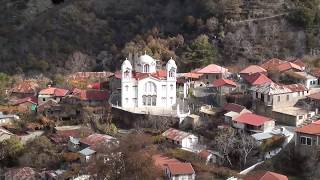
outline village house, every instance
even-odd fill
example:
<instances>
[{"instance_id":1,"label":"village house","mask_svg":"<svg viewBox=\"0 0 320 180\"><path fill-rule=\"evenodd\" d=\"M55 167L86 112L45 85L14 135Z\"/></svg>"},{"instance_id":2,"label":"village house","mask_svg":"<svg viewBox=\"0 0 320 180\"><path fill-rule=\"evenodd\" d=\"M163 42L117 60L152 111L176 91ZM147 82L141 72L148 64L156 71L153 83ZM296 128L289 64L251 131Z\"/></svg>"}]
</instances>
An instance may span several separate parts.
<instances>
[{"instance_id":1,"label":"village house","mask_svg":"<svg viewBox=\"0 0 320 180\"><path fill-rule=\"evenodd\" d=\"M122 74L121 79L121 104L122 108L127 109L139 109L149 111L155 110L160 108L165 109L171 109L176 103L176 79L177 67L174 60L172 58L167 62L165 70L161 69L157 69L156 64L156 60L146 54L145 54L137 58L130 61L126 59L122 64L121 71Z\"/></svg>"},{"instance_id":2,"label":"village house","mask_svg":"<svg viewBox=\"0 0 320 180\"><path fill-rule=\"evenodd\" d=\"M304 85L300 84L282 85L274 83L270 82L272 83L267 83L256 86L253 86L250 90L252 94L253 102L253 109L260 114L264 114L270 116L271 116L274 109L278 109L287 107L291 107L297 104L298 101L302 99L306 98L307 95L309 95L309 91Z\"/></svg>"},{"instance_id":3,"label":"village house","mask_svg":"<svg viewBox=\"0 0 320 180\"><path fill-rule=\"evenodd\" d=\"M248 75L244 75L240 77L242 77L241 84L241 90L245 92L249 89L254 86L261 85L267 83L272 83L272 80L267 77L267 75L257 72L259 73L255 73Z\"/></svg>"},{"instance_id":4,"label":"village house","mask_svg":"<svg viewBox=\"0 0 320 180\"><path fill-rule=\"evenodd\" d=\"M24 98L34 96L36 96L39 89L39 85L34 81L30 80L24 80L26 81L22 81L14 85L14 87L10 90L9 91L11 97L16 98Z\"/></svg>"},{"instance_id":5,"label":"village house","mask_svg":"<svg viewBox=\"0 0 320 180\"><path fill-rule=\"evenodd\" d=\"M237 118L240 114L247 113L251 113L251 111L250 111L243 106L238 104L232 103L228 103L223 106L223 111L226 112L224 115L225 122L229 124L231 124L235 118Z\"/></svg>"},{"instance_id":6,"label":"village house","mask_svg":"<svg viewBox=\"0 0 320 180\"><path fill-rule=\"evenodd\" d=\"M296 148L300 153L304 155L308 155L318 149L318 148L320 144L320 120L319 120L307 125L303 126L295 130L296 134L295 144Z\"/></svg>"},{"instance_id":7,"label":"village house","mask_svg":"<svg viewBox=\"0 0 320 180\"><path fill-rule=\"evenodd\" d=\"M290 71L285 72L281 78L284 83L289 81L291 83L299 83L304 84L307 89L316 88L320 86L319 82L317 77L313 76L312 75L305 72L294 71L290 70Z\"/></svg>"},{"instance_id":8,"label":"village house","mask_svg":"<svg viewBox=\"0 0 320 180\"><path fill-rule=\"evenodd\" d=\"M319 93L315 93L307 96L307 97L310 102L310 104L314 109L318 109L319 111L320 107L320 91Z\"/></svg>"},{"instance_id":9,"label":"village house","mask_svg":"<svg viewBox=\"0 0 320 180\"><path fill-rule=\"evenodd\" d=\"M310 73L314 76L318 78L318 84L320 84L320 68L316 68L312 69Z\"/></svg>"},{"instance_id":10,"label":"village house","mask_svg":"<svg viewBox=\"0 0 320 180\"><path fill-rule=\"evenodd\" d=\"M57 102L61 102L59 101L68 94L69 94L69 90L58 88L53 87L49 87L45 89L43 89L41 90L38 95L38 104L41 104L46 102L50 100L53 100Z\"/></svg>"},{"instance_id":11,"label":"village house","mask_svg":"<svg viewBox=\"0 0 320 180\"><path fill-rule=\"evenodd\" d=\"M232 93L236 91L238 85L233 81L229 79L227 79L221 78L223 79L218 79L213 81L213 86L217 91L220 95L223 95Z\"/></svg>"},{"instance_id":12,"label":"village house","mask_svg":"<svg viewBox=\"0 0 320 180\"><path fill-rule=\"evenodd\" d=\"M183 180L187 179L190 180L194 180L196 175L191 163L183 163L176 159L167 157L163 155L159 154L155 154L157 155L153 155L152 158L156 167L163 171L167 178L171 180Z\"/></svg>"},{"instance_id":13,"label":"village house","mask_svg":"<svg viewBox=\"0 0 320 180\"><path fill-rule=\"evenodd\" d=\"M109 94L108 91L102 90L88 90L74 89L72 93L72 96L76 97L78 99L78 103L84 106L99 106L108 104L108 98ZM70 104L74 104L76 103L72 103Z\"/></svg>"},{"instance_id":14,"label":"village house","mask_svg":"<svg viewBox=\"0 0 320 180\"><path fill-rule=\"evenodd\" d=\"M288 177L284 175L269 171L263 172L265 171L260 171L262 172L257 172L249 173L249 174L244 176L243 179L244 180L288 180Z\"/></svg>"},{"instance_id":15,"label":"village house","mask_svg":"<svg viewBox=\"0 0 320 180\"><path fill-rule=\"evenodd\" d=\"M259 73L262 74L267 75L267 70L257 65L249 65L249 66L245 68L239 72L240 76L243 77L249 76L253 74Z\"/></svg>"},{"instance_id":16,"label":"village house","mask_svg":"<svg viewBox=\"0 0 320 180\"><path fill-rule=\"evenodd\" d=\"M251 113L243 113L233 120L232 127L233 127L242 131L250 132L254 132L255 133L260 132L271 131L275 126L275 120L274 120L271 118L258 115Z\"/></svg>"},{"instance_id":17,"label":"village house","mask_svg":"<svg viewBox=\"0 0 320 180\"><path fill-rule=\"evenodd\" d=\"M170 128L163 133L162 136L164 136L167 141L180 147L183 149L190 150L192 151L197 150L198 141L198 137L190 133L189 133L182 131L176 129Z\"/></svg>"},{"instance_id":18,"label":"village house","mask_svg":"<svg viewBox=\"0 0 320 180\"><path fill-rule=\"evenodd\" d=\"M30 96L32 97L28 97L20 99L19 99L13 102L12 103L13 106L18 106L19 108L19 110L26 112L35 112L37 108L37 106L38 98L35 96Z\"/></svg>"},{"instance_id":19,"label":"village house","mask_svg":"<svg viewBox=\"0 0 320 180\"><path fill-rule=\"evenodd\" d=\"M223 78L226 78L231 74L227 71L229 70L225 68L215 64L211 64L205 67L200 69L201 70L196 71L196 73L201 74L203 75L200 77L200 81L201 81L208 86L215 80Z\"/></svg>"},{"instance_id":20,"label":"village house","mask_svg":"<svg viewBox=\"0 0 320 180\"><path fill-rule=\"evenodd\" d=\"M108 135L95 133L96 134L92 134L87 137L83 138L79 141L76 140L78 139L71 139L70 137L70 142L68 147L72 150L75 150L74 147L79 147L80 149L79 148L80 159L82 163L85 163L89 161L93 154L94 155L95 154L97 149L101 147L103 145L113 145L118 144L118 143L117 139ZM72 143L73 147L70 146ZM77 143L79 144L74 144ZM73 146L76 145L78 146Z\"/></svg>"}]
</instances>

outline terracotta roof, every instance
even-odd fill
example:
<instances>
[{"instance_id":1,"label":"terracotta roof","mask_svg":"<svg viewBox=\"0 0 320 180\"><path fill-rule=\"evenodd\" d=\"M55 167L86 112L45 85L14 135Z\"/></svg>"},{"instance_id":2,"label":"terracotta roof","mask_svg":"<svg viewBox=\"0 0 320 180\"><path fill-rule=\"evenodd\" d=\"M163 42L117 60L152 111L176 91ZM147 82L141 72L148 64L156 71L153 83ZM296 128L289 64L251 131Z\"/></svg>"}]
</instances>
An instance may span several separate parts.
<instances>
[{"instance_id":1,"label":"terracotta roof","mask_svg":"<svg viewBox=\"0 0 320 180\"><path fill-rule=\"evenodd\" d=\"M268 60L267 60L260 65L261 67L267 70L270 70L277 69L277 67L281 64L286 62L284 60L276 59L278 58L273 58Z\"/></svg>"},{"instance_id":2,"label":"terracotta roof","mask_svg":"<svg viewBox=\"0 0 320 180\"><path fill-rule=\"evenodd\" d=\"M225 68L215 64L211 64L197 71L197 73L206 74L211 74L224 73L228 72L228 69Z\"/></svg>"},{"instance_id":3,"label":"terracotta roof","mask_svg":"<svg viewBox=\"0 0 320 180\"><path fill-rule=\"evenodd\" d=\"M316 121L308 125L304 126L301 127L296 129L295 131L301 133L315 135L320 135L320 120L319 120L317 121Z\"/></svg>"},{"instance_id":4,"label":"terracotta roof","mask_svg":"<svg viewBox=\"0 0 320 180\"><path fill-rule=\"evenodd\" d=\"M108 99L108 97L109 93L107 91L91 90L86 90L74 89L73 92L74 95L78 97L79 97L80 100L86 100L99 101L103 101Z\"/></svg>"},{"instance_id":5,"label":"terracotta roof","mask_svg":"<svg viewBox=\"0 0 320 180\"><path fill-rule=\"evenodd\" d=\"M281 72L293 69L301 71L303 71L303 68L302 68L298 65L291 62L286 62L281 64L276 68Z\"/></svg>"},{"instance_id":6,"label":"terracotta roof","mask_svg":"<svg viewBox=\"0 0 320 180\"><path fill-rule=\"evenodd\" d=\"M155 166L159 167L163 170L165 170L166 166L171 163L180 163L180 161L176 159L172 158L170 158L166 156L159 154L155 154L157 155L153 155L152 158L154 162Z\"/></svg>"},{"instance_id":7,"label":"terracotta roof","mask_svg":"<svg viewBox=\"0 0 320 180\"><path fill-rule=\"evenodd\" d=\"M287 180L289 179L285 176L281 174L276 173L268 171L266 172L261 172L255 173L248 175L247 175L242 179L247 180Z\"/></svg>"},{"instance_id":8,"label":"terracotta roof","mask_svg":"<svg viewBox=\"0 0 320 180\"><path fill-rule=\"evenodd\" d=\"M312 70L311 73L313 75L319 78L320 78L320 68L316 68Z\"/></svg>"},{"instance_id":9,"label":"terracotta roof","mask_svg":"<svg viewBox=\"0 0 320 180\"><path fill-rule=\"evenodd\" d=\"M297 59L288 60L291 62L301 67L301 68L305 68L306 66L306 65L302 59L297 58Z\"/></svg>"},{"instance_id":10,"label":"terracotta roof","mask_svg":"<svg viewBox=\"0 0 320 180\"><path fill-rule=\"evenodd\" d=\"M11 89L11 92L16 93L35 93L39 87L39 86L36 82L28 80L25 81L23 81L15 85L16 86Z\"/></svg>"},{"instance_id":11,"label":"terracotta roof","mask_svg":"<svg viewBox=\"0 0 320 180\"><path fill-rule=\"evenodd\" d=\"M271 118L258 115L251 113L243 113L234 120L235 121L239 123L247 124L255 126L259 126L263 125L266 121L272 120Z\"/></svg>"},{"instance_id":12,"label":"terracotta roof","mask_svg":"<svg viewBox=\"0 0 320 180\"><path fill-rule=\"evenodd\" d=\"M99 144L103 143L107 143L115 140L115 138L111 136L108 135L95 133L96 134L91 134L91 135L81 140L80 141L80 142L88 145L93 149L95 149Z\"/></svg>"},{"instance_id":13,"label":"terracotta roof","mask_svg":"<svg viewBox=\"0 0 320 180\"><path fill-rule=\"evenodd\" d=\"M289 85L282 85L285 87L289 89L293 92L298 92L307 91L308 89L302 84L291 84Z\"/></svg>"},{"instance_id":14,"label":"terracotta roof","mask_svg":"<svg viewBox=\"0 0 320 180\"><path fill-rule=\"evenodd\" d=\"M203 74L192 72L188 72L190 73L185 73L181 76L188 78L197 79L199 79Z\"/></svg>"},{"instance_id":15,"label":"terracotta roof","mask_svg":"<svg viewBox=\"0 0 320 180\"><path fill-rule=\"evenodd\" d=\"M215 87L228 86L232 86L237 87L237 84L231 80L222 78L223 79L218 79L213 82L213 86Z\"/></svg>"},{"instance_id":16,"label":"terracotta roof","mask_svg":"<svg viewBox=\"0 0 320 180\"><path fill-rule=\"evenodd\" d=\"M89 84L87 87L87 88L94 89L101 89L101 83L100 82L96 82L96 83Z\"/></svg>"},{"instance_id":17,"label":"terracotta roof","mask_svg":"<svg viewBox=\"0 0 320 180\"><path fill-rule=\"evenodd\" d=\"M191 164L192 163L169 163L168 166L168 168L172 175L187 175L194 174L195 172Z\"/></svg>"},{"instance_id":18,"label":"terracotta roof","mask_svg":"<svg viewBox=\"0 0 320 180\"><path fill-rule=\"evenodd\" d=\"M170 139L177 141L180 141L185 138L193 134L182 131L172 128L171 128L167 130L162 134L162 135L167 138Z\"/></svg>"},{"instance_id":19,"label":"terracotta roof","mask_svg":"<svg viewBox=\"0 0 320 180\"><path fill-rule=\"evenodd\" d=\"M291 89L288 88L283 85L276 84L276 83L271 82L269 83L265 83L260 85L254 86L251 89L252 91L270 95L279 94L291 93L292 92Z\"/></svg>"},{"instance_id":20,"label":"terracotta roof","mask_svg":"<svg viewBox=\"0 0 320 180\"><path fill-rule=\"evenodd\" d=\"M318 93L312 94L308 96L307 97L314 100L320 100L320 92Z\"/></svg>"},{"instance_id":21,"label":"terracotta roof","mask_svg":"<svg viewBox=\"0 0 320 180\"><path fill-rule=\"evenodd\" d=\"M166 70L160 69L162 70L158 70L154 73L145 73L137 72L133 72L133 78L137 78L135 79L139 80L149 77L153 77L157 79L166 79L167 75L167 74Z\"/></svg>"},{"instance_id":22,"label":"terracotta roof","mask_svg":"<svg viewBox=\"0 0 320 180\"><path fill-rule=\"evenodd\" d=\"M49 87L49 88L44 89L39 92L40 95L52 95L62 97L68 94L69 90L58 88L53 87Z\"/></svg>"},{"instance_id":23,"label":"terracotta roof","mask_svg":"<svg viewBox=\"0 0 320 180\"><path fill-rule=\"evenodd\" d=\"M270 83L273 81L270 79L265 75L261 73L256 73L254 74L248 75L244 75L243 77L249 84L254 85L260 85L266 83Z\"/></svg>"},{"instance_id":24,"label":"terracotta roof","mask_svg":"<svg viewBox=\"0 0 320 180\"><path fill-rule=\"evenodd\" d=\"M231 111L239 113L243 110L246 109L244 106L238 104L232 103L228 103L224 105L223 108L223 109L227 111Z\"/></svg>"},{"instance_id":25,"label":"terracotta roof","mask_svg":"<svg viewBox=\"0 0 320 180\"><path fill-rule=\"evenodd\" d=\"M38 102L38 98L33 96L32 97L28 97L16 100L13 104L14 105L19 105L24 103L29 102L33 104L37 104Z\"/></svg>"},{"instance_id":26,"label":"terracotta roof","mask_svg":"<svg viewBox=\"0 0 320 180\"><path fill-rule=\"evenodd\" d=\"M240 70L240 74L250 74L248 75L258 73L264 73L268 71L263 68L257 65L251 65L247 67L241 71Z\"/></svg>"}]
</instances>

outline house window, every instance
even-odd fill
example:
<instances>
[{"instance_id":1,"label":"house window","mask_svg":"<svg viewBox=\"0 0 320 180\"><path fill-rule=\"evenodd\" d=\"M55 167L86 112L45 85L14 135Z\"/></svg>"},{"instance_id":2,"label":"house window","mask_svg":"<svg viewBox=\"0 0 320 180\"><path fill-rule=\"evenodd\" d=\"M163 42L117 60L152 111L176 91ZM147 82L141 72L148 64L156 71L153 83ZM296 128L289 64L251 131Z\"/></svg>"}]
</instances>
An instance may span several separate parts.
<instances>
[{"instance_id":1,"label":"house window","mask_svg":"<svg viewBox=\"0 0 320 180\"><path fill-rule=\"evenodd\" d=\"M267 100L269 103L270 99L270 95L267 95Z\"/></svg>"},{"instance_id":2,"label":"house window","mask_svg":"<svg viewBox=\"0 0 320 180\"><path fill-rule=\"evenodd\" d=\"M300 144L305 145L311 146L312 144L312 139L310 137L306 137L302 136L300 138Z\"/></svg>"},{"instance_id":3,"label":"house window","mask_svg":"<svg viewBox=\"0 0 320 180\"><path fill-rule=\"evenodd\" d=\"M287 100L288 102L289 100L289 96L288 94L286 98Z\"/></svg>"},{"instance_id":4,"label":"house window","mask_svg":"<svg viewBox=\"0 0 320 180\"><path fill-rule=\"evenodd\" d=\"M162 103L165 104L166 104L166 97L162 97L161 100L162 98Z\"/></svg>"},{"instance_id":5,"label":"house window","mask_svg":"<svg viewBox=\"0 0 320 180\"><path fill-rule=\"evenodd\" d=\"M205 79L208 79L208 75L204 76L207 78Z\"/></svg>"},{"instance_id":6,"label":"house window","mask_svg":"<svg viewBox=\"0 0 320 180\"><path fill-rule=\"evenodd\" d=\"M43 97L42 101L46 101L45 97L44 99Z\"/></svg>"},{"instance_id":7,"label":"house window","mask_svg":"<svg viewBox=\"0 0 320 180\"><path fill-rule=\"evenodd\" d=\"M308 114L307 117L310 118L311 116L311 114Z\"/></svg>"},{"instance_id":8,"label":"house window","mask_svg":"<svg viewBox=\"0 0 320 180\"><path fill-rule=\"evenodd\" d=\"M152 106L156 106L156 96L152 96Z\"/></svg>"},{"instance_id":9,"label":"house window","mask_svg":"<svg viewBox=\"0 0 320 180\"><path fill-rule=\"evenodd\" d=\"M302 95L301 94L301 92L298 92L298 96Z\"/></svg>"},{"instance_id":10,"label":"house window","mask_svg":"<svg viewBox=\"0 0 320 180\"><path fill-rule=\"evenodd\" d=\"M303 119L303 116L302 115L297 118L302 119Z\"/></svg>"},{"instance_id":11,"label":"house window","mask_svg":"<svg viewBox=\"0 0 320 180\"><path fill-rule=\"evenodd\" d=\"M279 103L281 99L279 95L278 97L278 101Z\"/></svg>"},{"instance_id":12,"label":"house window","mask_svg":"<svg viewBox=\"0 0 320 180\"><path fill-rule=\"evenodd\" d=\"M216 79L219 79L219 75L216 75Z\"/></svg>"},{"instance_id":13,"label":"house window","mask_svg":"<svg viewBox=\"0 0 320 180\"><path fill-rule=\"evenodd\" d=\"M146 96L144 96L142 97L143 101L143 105L146 106Z\"/></svg>"},{"instance_id":14,"label":"house window","mask_svg":"<svg viewBox=\"0 0 320 180\"><path fill-rule=\"evenodd\" d=\"M173 84L171 84L170 87L171 91L173 91Z\"/></svg>"},{"instance_id":15,"label":"house window","mask_svg":"<svg viewBox=\"0 0 320 180\"><path fill-rule=\"evenodd\" d=\"M175 68L171 68L169 72L169 77L175 77Z\"/></svg>"},{"instance_id":16,"label":"house window","mask_svg":"<svg viewBox=\"0 0 320 180\"><path fill-rule=\"evenodd\" d=\"M256 92L256 98L260 97L258 96L258 92Z\"/></svg>"}]
</instances>

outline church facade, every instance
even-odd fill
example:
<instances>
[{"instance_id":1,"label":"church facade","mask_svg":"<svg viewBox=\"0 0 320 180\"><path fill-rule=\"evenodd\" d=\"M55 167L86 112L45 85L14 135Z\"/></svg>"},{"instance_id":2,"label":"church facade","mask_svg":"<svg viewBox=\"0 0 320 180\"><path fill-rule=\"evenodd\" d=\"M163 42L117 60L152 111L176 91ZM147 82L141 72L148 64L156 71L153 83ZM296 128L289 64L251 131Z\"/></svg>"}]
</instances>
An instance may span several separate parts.
<instances>
[{"instance_id":1,"label":"church facade","mask_svg":"<svg viewBox=\"0 0 320 180\"><path fill-rule=\"evenodd\" d=\"M176 79L177 67L175 61L171 58L167 63L165 69L157 69L156 62L157 61L150 56L146 54L141 56L133 59L131 62L127 59L122 63L121 70L121 104L122 108L154 108L171 109L176 103Z\"/></svg>"}]
</instances>

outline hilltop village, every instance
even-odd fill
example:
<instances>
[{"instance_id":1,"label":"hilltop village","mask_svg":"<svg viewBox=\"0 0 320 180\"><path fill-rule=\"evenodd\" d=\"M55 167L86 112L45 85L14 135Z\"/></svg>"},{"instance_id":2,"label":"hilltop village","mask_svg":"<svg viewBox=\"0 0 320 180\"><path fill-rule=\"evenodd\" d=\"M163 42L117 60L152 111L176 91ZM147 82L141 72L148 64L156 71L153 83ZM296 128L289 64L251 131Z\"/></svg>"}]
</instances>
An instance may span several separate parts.
<instances>
[{"instance_id":1,"label":"hilltop village","mask_svg":"<svg viewBox=\"0 0 320 180\"><path fill-rule=\"evenodd\" d=\"M320 174L315 169L319 160L320 114L320 69L311 68L301 59L292 58L285 60L275 58L267 59L260 64L252 64L240 70L236 70L215 64L211 64L188 72L181 72L172 57L164 64L145 53L128 56L116 72L77 72L58 79L18 77L12 80L4 90L2 103L0 107L0 175L6 179L73 179L77 180L92 179L169 179L174 180L193 179L264 180L284 180L292 178L319 178Z\"/></svg>"}]
</instances>

